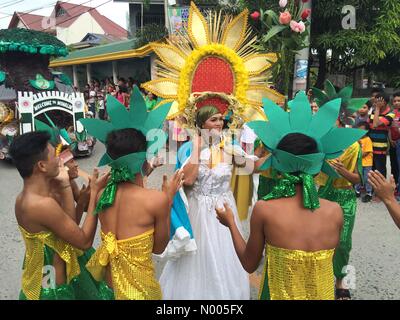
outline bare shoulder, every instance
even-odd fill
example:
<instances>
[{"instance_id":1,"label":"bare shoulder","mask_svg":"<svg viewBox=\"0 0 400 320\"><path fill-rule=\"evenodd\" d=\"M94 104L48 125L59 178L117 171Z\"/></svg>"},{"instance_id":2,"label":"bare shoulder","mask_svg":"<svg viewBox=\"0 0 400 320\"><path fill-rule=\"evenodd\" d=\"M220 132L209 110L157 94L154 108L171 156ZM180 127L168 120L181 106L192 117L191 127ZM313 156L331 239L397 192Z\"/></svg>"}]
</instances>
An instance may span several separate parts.
<instances>
[{"instance_id":1,"label":"bare shoulder","mask_svg":"<svg viewBox=\"0 0 400 320\"><path fill-rule=\"evenodd\" d=\"M258 221L266 219L276 210L276 205L273 200L271 201L266 201L260 200L258 201L257 201L253 209L252 215L252 219L258 220Z\"/></svg>"},{"instance_id":2,"label":"bare shoulder","mask_svg":"<svg viewBox=\"0 0 400 320\"><path fill-rule=\"evenodd\" d=\"M324 199L320 199L320 207L321 213L331 218L335 218L339 220L341 220L343 216L342 209L338 203Z\"/></svg>"}]
</instances>

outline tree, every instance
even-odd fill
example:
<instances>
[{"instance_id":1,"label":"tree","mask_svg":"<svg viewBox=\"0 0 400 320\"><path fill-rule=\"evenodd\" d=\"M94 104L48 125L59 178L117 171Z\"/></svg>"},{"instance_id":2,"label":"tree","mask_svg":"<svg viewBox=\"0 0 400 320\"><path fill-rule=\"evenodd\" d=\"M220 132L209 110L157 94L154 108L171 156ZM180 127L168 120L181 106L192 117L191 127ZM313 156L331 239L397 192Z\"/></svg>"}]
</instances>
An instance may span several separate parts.
<instances>
[{"instance_id":1,"label":"tree","mask_svg":"<svg viewBox=\"0 0 400 320\"><path fill-rule=\"evenodd\" d=\"M389 57L399 58L400 54L400 0L313 0L311 28L311 47L317 51L320 64L316 86L322 88L329 67L331 72L341 71L351 73L354 69L365 66L372 68ZM250 11L263 9L278 8L278 0L240 0L242 7L248 7ZM342 21L345 16L342 12L342 8L347 5L355 6L356 14L356 29L343 29ZM267 32L259 22L253 22L254 30L261 35ZM327 50L332 50L332 58L327 62Z\"/></svg>"}]
</instances>

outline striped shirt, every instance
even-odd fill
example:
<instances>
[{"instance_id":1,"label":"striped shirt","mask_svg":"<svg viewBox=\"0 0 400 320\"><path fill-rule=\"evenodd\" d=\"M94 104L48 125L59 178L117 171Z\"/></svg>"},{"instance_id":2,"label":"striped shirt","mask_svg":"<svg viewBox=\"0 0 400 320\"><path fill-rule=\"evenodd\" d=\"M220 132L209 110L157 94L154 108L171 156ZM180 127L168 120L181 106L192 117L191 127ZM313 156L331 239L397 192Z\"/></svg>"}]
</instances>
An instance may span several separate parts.
<instances>
[{"instance_id":1,"label":"striped shirt","mask_svg":"<svg viewBox=\"0 0 400 320\"><path fill-rule=\"evenodd\" d=\"M371 114L369 119L370 129L368 135L371 139L373 144L373 154L387 154L388 144L388 136L391 125L395 116L394 113L390 112L391 110L388 105L384 112L380 112L379 120L382 124L375 128L373 128L374 113Z\"/></svg>"}]
</instances>

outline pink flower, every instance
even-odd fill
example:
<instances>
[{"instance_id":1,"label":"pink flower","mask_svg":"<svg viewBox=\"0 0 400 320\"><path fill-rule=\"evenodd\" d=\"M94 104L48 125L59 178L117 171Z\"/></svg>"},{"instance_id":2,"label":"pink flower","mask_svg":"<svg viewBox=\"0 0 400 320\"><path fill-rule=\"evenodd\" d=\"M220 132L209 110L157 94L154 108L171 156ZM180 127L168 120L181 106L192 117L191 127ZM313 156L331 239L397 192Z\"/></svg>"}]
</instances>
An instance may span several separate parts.
<instances>
[{"instance_id":1,"label":"pink flower","mask_svg":"<svg viewBox=\"0 0 400 320\"><path fill-rule=\"evenodd\" d=\"M279 6L282 8L286 7L288 1L286 0L280 0L279 2Z\"/></svg>"},{"instance_id":2,"label":"pink flower","mask_svg":"<svg viewBox=\"0 0 400 320\"><path fill-rule=\"evenodd\" d=\"M260 13L258 11L254 11L250 16L253 20L258 20L260 16Z\"/></svg>"},{"instance_id":3,"label":"pink flower","mask_svg":"<svg viewBox=\"0 0 400 320\"><path fill-rule=\"evenodd\" d=\"M311 10L312 9L304 9L301 15L301 17L304 21L305 20L310 16Z\"/></svg>"},{"instance_id":4,"label":"pink flower","mask_svg":"<svg viewBox=\"0 0 400 320\"><path fill-rule=\"evenodd\" d=\"M289 11L284 11L286 12L281 12L280 14L279 21L282 25L289 24L291 20L291 15Z\"/></svg>"},{"instance_id":5,"label":"pink flower","mask_svg":"<svg viewBox=\"0 0 400 320\"><path fill-rule=\"evenodd\" d=\"M305 31L305 25L302 21L298 22L297 22L293 20L290 23L290 27L294 32L301 33Z\"/></svg>"}]
</instances>

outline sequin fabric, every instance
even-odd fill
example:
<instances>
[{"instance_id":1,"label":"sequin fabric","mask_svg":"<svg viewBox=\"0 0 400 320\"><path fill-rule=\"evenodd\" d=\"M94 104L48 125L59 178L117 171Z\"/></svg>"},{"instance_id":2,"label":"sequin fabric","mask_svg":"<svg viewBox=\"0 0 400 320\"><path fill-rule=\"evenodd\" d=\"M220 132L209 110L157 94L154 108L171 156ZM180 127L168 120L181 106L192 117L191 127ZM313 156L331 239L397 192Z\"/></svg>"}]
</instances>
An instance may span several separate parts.
<instances>
[{"instance_id":1,"label":"sequin fabric","mask_svg":"<svg viewBox=\"0 0 400 320\"><path fill-rule=\"evenodd\" d=\"M50 231L45 231L37 233L29 233L19 225L19 228L24 240L26 248L22 279L22 290L27 299L32 300L39 300L42 287L42 274L45 258L45 246L48 246L56 252L66 264L66 269L67 283L80 274L80 267L78 261L78 257L84 253L69 244L59 239Z\"/></svg>"},{"instance_id":2,"label":"sequin fabric","mask_svg":"<svg viewBox=\"0 0 400 320\"><path fill-rule=\"evenodd\" d=\"M117 240L114 234L110 232L106 234L102 233L102 243L90 260L86 266L96 280L100 281L104 279L105 271L105 267L111 265L111 275L115 299L120 300L159 300L162 298L161 289L159 284L155 277L155 272L152 259L153 241L154 230L150 230L140 235L127 239L121 240Z\"/></svg>"},{"instance_id":3,"label":"sequin fabric","mask_svg":"<svg viewBox=\"0 0 400 320\"><path fill-rule=\"evenodd\" d=\"M267 244L266 251L266 260L264 280L269 282L262 284L268 286L270 298L272 300L334 300L334 279L332 261L334 253L334 249L311 252L307 252L299 250L291 250L279 248Z\"/></svg>"}]
</instances>

